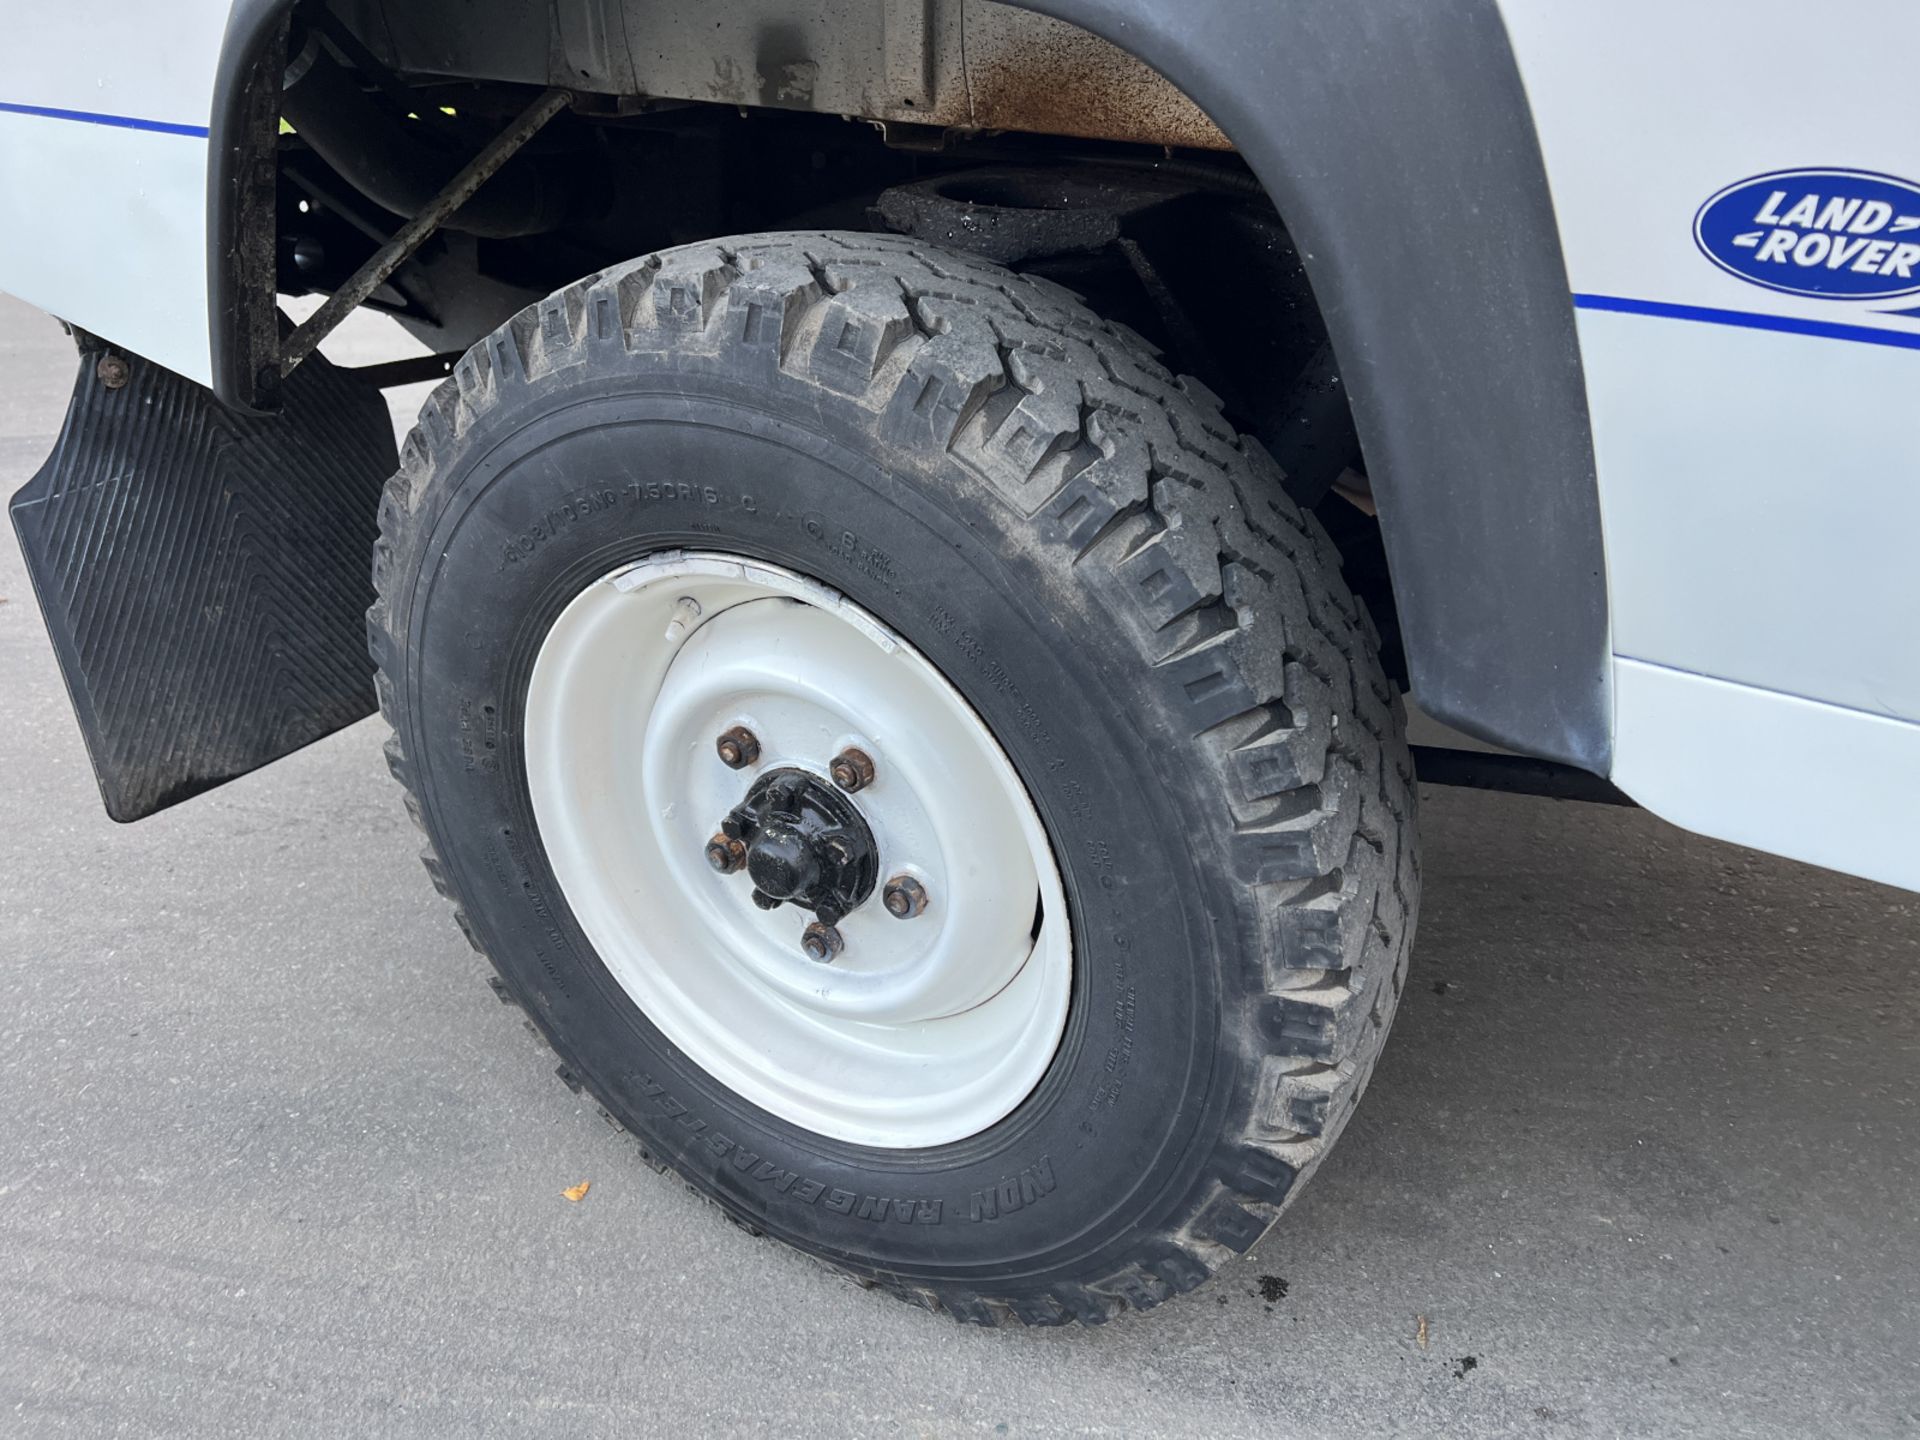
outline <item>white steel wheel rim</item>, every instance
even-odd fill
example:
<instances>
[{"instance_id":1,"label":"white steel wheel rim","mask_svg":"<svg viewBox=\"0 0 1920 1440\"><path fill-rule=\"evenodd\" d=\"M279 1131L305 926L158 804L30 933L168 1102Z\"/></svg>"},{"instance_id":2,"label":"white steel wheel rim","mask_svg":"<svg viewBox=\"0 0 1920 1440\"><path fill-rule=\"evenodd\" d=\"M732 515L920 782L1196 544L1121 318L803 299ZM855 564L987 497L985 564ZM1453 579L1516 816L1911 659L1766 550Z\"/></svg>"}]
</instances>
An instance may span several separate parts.
<instances>
[{"instance_id":1,"label":"white steel wheel rim","mask_svg":"<svg viewBox=\"0 0 1920 1440\"><path fill-rule=\"evenodd\" d=\"M1033 1091L1058 1049L1071 994L1072 948L1064 890L1042 825L1022 782L986 725L940 673L899 636L833 590L778 566L711 553L665 552L588 585L557 617L536 658L527 695L523 743L531 799L545 852L573 914L613 978L669 1041L716 1080L780 1119L838 1140L884 1148L918 1148L960 1141L1005 1118ZM812 916L790 904L768 912L753 905L747 875L716 873L705 857L706 842L760 772L788 766L826 779L830 759L851 745L874 757L875 781L851 797L877 843L881 878L872 896L838 923L846 948L830 965L807 959L799 935ZM923 914L898 920L883 909L880 886L901 873L921 882L928 899ZM762 746L754 765L731 770L716 756L716 737L744 725Z\"/></svg>"}]
</instances>

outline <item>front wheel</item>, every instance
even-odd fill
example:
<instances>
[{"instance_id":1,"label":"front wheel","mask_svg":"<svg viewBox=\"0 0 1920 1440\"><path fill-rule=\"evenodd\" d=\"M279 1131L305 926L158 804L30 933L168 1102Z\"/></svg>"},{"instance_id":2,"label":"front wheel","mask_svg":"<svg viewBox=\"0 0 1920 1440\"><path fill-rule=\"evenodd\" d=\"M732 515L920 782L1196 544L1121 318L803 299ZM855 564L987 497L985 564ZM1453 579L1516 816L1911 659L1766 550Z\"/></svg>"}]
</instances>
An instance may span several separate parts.
<instances>
[{"instance_id":1,"label":"front wheel","mask_svg":"<svg viewBox=\"0 0 1920 1440\"><path fill-rule=\"evenodd\" d=\"M1286 500L1271 460L1233 434L1205 389L1167 374L1140 340L1048 283L889 236L757 236L664 252L564 289L474 348L428 404L385 499L370 630L395 767L430 838L429 865L473 937L575 1076L647 1150L742 1220L906 1297L972 1322L1098 1320L1190 1288L1261 1235L1325 1151L1361 1091L1396 1005L1417 901L1411 772L1397 701L1325 534Z\"/></svg>"}]
</instances>

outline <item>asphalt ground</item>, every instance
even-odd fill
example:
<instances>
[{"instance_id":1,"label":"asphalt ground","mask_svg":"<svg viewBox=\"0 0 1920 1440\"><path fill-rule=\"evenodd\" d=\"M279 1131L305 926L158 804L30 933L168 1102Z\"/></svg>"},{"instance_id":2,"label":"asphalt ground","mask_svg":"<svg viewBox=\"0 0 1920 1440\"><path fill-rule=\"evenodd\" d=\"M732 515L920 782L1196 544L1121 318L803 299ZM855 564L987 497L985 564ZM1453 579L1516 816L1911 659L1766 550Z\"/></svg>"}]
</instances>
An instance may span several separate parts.
<instances>
[{"instance_id":1,"label":"asphalt ground","mask_svg":"<svg viewBox=\"0 0 1920 1440\"><path fill-rule=\"evenodd\" d=\"M852 1286L771 1242L748 1237L638 1154L553 1077L554 1059L500 1003L415 859L418 841L380 759L381 724L365 722L261 772L129 828L106 819L11 535L0 560L0 1431L23 1436L539 1435L1874 1436L1920 1433L1920 898L1685 835L1642 812L1430 788L1423 794L1427 888L1410 986L1378 1075L1345 1138L1278 1230L1198 1294L1097 1330L975 1332ZM72 381L71 349L53 321L0 299L0 492L11 494L47 454ZM390 342L364 326L335 347L370 357Z\"/></svg>"}]
</instances>

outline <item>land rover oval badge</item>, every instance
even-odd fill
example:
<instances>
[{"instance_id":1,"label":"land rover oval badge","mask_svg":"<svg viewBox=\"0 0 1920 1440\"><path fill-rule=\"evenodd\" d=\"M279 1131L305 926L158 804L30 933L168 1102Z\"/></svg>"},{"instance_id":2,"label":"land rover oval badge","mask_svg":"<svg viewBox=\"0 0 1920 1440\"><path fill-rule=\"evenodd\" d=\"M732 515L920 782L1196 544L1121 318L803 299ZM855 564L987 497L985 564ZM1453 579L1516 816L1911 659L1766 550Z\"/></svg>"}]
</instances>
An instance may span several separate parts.
<instances>
[{"instance_id":1,"label":"land rover oval badge","mask_svg":"<svg viewBox=\"0 0 1920 1440\"><path fill-rule=\"evenodd\" d=\"M1719 267L1744 281L1787 294L1835 300L1879 300L1920 293L1920 185L1888 175L1840 168L1813 168L1780 171L1743 180L1720 191L1701 207L1694 220L1694 234L1700 250Z\"/></svg>"}]
</instances>

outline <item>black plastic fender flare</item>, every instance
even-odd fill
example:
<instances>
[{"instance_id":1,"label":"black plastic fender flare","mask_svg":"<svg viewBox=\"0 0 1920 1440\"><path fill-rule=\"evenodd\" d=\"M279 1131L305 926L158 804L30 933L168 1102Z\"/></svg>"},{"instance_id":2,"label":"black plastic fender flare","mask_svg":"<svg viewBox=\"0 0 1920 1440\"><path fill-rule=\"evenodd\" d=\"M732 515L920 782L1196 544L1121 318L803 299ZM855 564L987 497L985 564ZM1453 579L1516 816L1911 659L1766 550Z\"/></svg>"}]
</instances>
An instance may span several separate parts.
<instances>
[{"instance_id":1,"label":"black plastic fender flare","mask_svg":"<svg viewBox=\"0 0 1920 1440\"><path fill-rule=\"evenodd\" d=\"M1608 608L1595 464L1574 313L1552 201L1532 114L1495 0L1180 0L1012 0L1095 33L1161 72L1207 112L1260 177L1298 245L1344 376L1381 518L1415 699L1430 715L1496 744L1606 775L1611 757Z\"/></svg>"}]
</instances>

